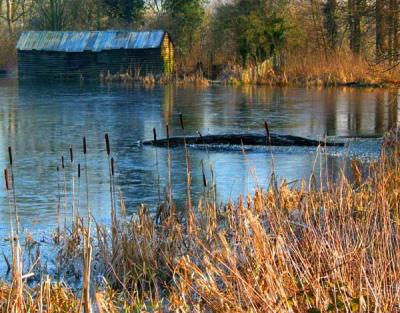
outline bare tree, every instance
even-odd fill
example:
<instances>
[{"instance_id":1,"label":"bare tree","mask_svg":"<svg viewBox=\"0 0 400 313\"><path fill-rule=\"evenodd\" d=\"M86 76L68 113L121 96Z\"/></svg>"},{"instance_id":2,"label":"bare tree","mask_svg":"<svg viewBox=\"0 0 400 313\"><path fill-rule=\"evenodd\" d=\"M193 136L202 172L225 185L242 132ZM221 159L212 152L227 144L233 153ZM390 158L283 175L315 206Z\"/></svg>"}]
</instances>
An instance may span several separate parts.
<instances>
[{"instance_id":1,"label":"bare tree","mask_svg":"<svg viewBox=\"0 0 400 313\"><path fill-rule=\"evenodd\" d=\"M146 6L151 12L152 13L156 15L160 15L165 12L165 0L146 0Z\"/></svg>"},{"instance_id":2,"label":"bare tree","mask_svg":"<svg viewBox=\"0 0 400 313\"><path fill-rule=\"evenodd\" d=\"M23 18L26 12L25 7L26 7L25 2L28 2L25 0L5 0L5 11L3 11L4 2L1 0L0 3L0 18L6 22L8 31L10 36L13 36L15 32L16 24L21 18Z\"/></svg>"},{"instance_id":3,"label":"bare tree","mask_svg":"<svg viewBox=\"0 0 400 313\"><path fill-rule=\"evenodd\" d=\"M337 0L327 0L327 1L324 5L323 10L325 17L325 29L326 29L329 48L333 50L336 50L338 44L339 38L338 15L338 11L337 6L338 8Z\"/></svg>"},{"instance_id":4,"label":"bare tree","mask_svg":"<svg viewBox=\"0 0 400 313\"><path fill-rule=\"evenodd\" d=\"M353 53L357 55L360 55L362 44L362 22L366 9L366 4L364 0L348 0L348 13L350 33L350 48Z\"/></svg>"},{"instance_id":5,"label":"bare tree","mask_svg":"<svg viewBox=\"0 0 400 313\"><path fill-rule=\"evenodd\" d=\"M59 31L64 29L66 25L68 17L66 13L66 8L69 0L34 0L34 10L36 15L40 17L38 20L41 28L50 30Z\"/></svg>"},{"instance_id":6,"label":"bare tree","mask_svg":"<svg viewBox=\"0 0 400 313\"><path fill-rule=\"evenodd\" d=\"M398 0L390 0L388 6L389 11L387 15L388 23L388 46L389 62L392 63L398 60L399 39L398 37L399 27L398 22L399 8L399 4Z\"/></svg>"},{"instance_id":7,"label":"bare tree","mask_svg":"<svg viewBox=\"0 0 400 313\"><path fill-rule=\"evenodd\" d=\"M376 48L376 59L378 63L384 55L384 53L386 49L385 45L386 31L385 6L385 0L376 0L375 5L375 16L376 32L375 36Z\"/></svg>"}]
</instances>

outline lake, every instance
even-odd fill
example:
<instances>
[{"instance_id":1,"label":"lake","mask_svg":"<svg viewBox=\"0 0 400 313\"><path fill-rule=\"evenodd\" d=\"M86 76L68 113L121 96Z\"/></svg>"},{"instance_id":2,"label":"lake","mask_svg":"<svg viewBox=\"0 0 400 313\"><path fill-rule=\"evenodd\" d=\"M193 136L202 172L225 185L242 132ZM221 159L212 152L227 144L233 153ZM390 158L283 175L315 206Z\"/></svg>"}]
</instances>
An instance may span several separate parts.
<instances>
[{"instance_id":1,"label":"lake","mask_svg":"<svg viewBox=\"0 0 400 313\"><path fill-rule=\"evenodd\" d=\"M0 78L0 166L2 173L8 162L7 146L12 146L14 153L14 170L17 202L22 226L33 233L43 233L54 229L57 220L58 182L64 190L63 177L55 172L62 155L69 161L69 147L73 148L75 157L74 172L76 177L77 163L83 163L82 137L86 135L88 146L88 170L91 206L96 220L109 223L110 209L108 164L103 135L109 132L112 152L116 162L116 183L125 201L128 213L133 213L142 202L152 211L158 200L155 148L141 146L138 141L152 138L153 126L157 129L159 137L165 136L165 124L169 123L172 135L182 135L179 125L179 113L183 113L187 134L195 134L198 130L203 134L212 134L236 132L263 132L263 123L267 118L272 132L322 139L325 134L332 140L347 141L345 148L329 148L328 153L316 162L316 148L282 147L272 149L274 169L277 176L293 183L309 176L313 170L319 173L318 167L328 168L332 177L337 177L339 168L348 161L348 156L356 156L367 160L378 155L380 141L378 137L400 122L399 90L338 88L324 89L246 87L228 87L218 86L201 89L190 87L159 86L151 87L91 84L55 83L51 81L39 84L20 84L14 78ZM210 163L215 171L218 201L236 200L239 195L254 191L256 186L267 186L272 169L270 149L262 148L242 149L238 147L215 147L207 150L191 147L192 191L196 199L203 192L201 162L204 161L207 177L210 181ZM172 181L174 197L178 204L184 204L186 195L185 156L183 148L176 148L171 150L172 160ZM0 181L0 238L3 246L9 230L7 197L3 176ZM161 187L166 185L168 175L167 150L158 148ZM79 184L75 176L75 205L80 192L80 212L85 215L86 201L84 179ZM67 193L71 191L71 165L66 161ZM71 205L68 199L68 211Z\"/></svg>"}]
</instances>

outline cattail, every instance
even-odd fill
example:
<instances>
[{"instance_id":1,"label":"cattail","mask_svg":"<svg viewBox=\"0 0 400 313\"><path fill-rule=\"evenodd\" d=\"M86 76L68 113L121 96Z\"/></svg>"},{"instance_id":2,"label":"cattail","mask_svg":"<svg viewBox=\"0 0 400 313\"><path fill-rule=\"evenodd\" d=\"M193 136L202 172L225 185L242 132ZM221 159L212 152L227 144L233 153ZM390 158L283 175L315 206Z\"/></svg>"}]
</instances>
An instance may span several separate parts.
<instances>
[{"instance_id":1,"label":"cattail","mask_svg":"<svg viewBox=\"0 0 400 313\"><path fill-rule=\"evenodd\" d=\"M184 129L184 127L183 116L181 112L179 115L180 123L180 125L182 129L183 131Z\"/></svg>"},{"instance_id":2,"label":"cattail","mask_svg":"<svg viewBox=\"0 0 400 313\"><path fill-rule=\"evenodd\" d=\"M65 167L64 162L64 156L61 157L62 169L66 168Z\"/></svg>"},{"instance_id":3,"label":"cattail","mask_svg":"<svg viewBox=\"0 0 400 313\"><path fill-rule=\"evenodd\" d=\"M57 166L56 169L57 172L59 172L59 166Z\"/></svg>"},{"instance_id":4,"label":"cattail","mask_svg":"<svg viewBox=\"0 0 400 313\"><path fill-rule=\"evenodd\" d=\"M158 209L160 209L161 198L160 185L160 176L159 172L158 157L157 146L155 150L156 156L156 162L157 176L157 180L158 198ZM156 128L153 128L153 137L154 141L153 143L156 147L157 139L157 135Z\"/></svg>"},{"instance_id":5,"label":"cattail","mask_svg":"<svg viewBox=\"0 0 400 313\"><path fill-rule=\"evenodd\" d=\"M73 162L73 150L71 146L70 148L70 158L72 164Z\"/></svg>"},{"instance_id":6,"label":"cattail","mask_svg":"<svg viewBox=\"0 0 400 313\"><path fill-rule=\"evenodd\" d=\"M264 126L265 128L268 141L270 141L270 136L269 127L267 122L265 119L264 124Z\"/></svg>"},{"instance_id":7,"label":"cattail","mask_svg":"<svg viewBox=\"0 0 400 313\"><path fill-rule=\"evenodd\" d=\"M11 146L8 147L9 158L9 162L11 166L13 165L12 150Z\"/></svg>"},{"instance_id":8,"label":"cattail","mask_svg":"<svg viewBox=\"0 0 400 313\"><path fill-rule=\"evenodd\" d=\"M78 167L78 178L80 178L81 174L81 166L79 162Z\"/></svg>"},{"instance_id":9,"label":"cattail","mask_svg":"<svg viewBox=\"0 0 400 313\"><path fill-rule=\"evenodd\" d=\"M83 152L86 156L87 150L86 143L86 139L87 138L83 137Z\"/></svg>"},{"instance_id":10,"label":"cattail","mask_svg":"<svg viewBox=\"0 0 400 313\"><path fill-rule=\"evenodd\" d=\"M166 129L167 139L169 142L169 126L170 125L166 124Z\"/></svg>"},{"instance_id":11,"label":"cattail","mask_svg":"<svg viewBox=\"0 0 400 313\"><path fill-rule=\"evenodd\" d=\"M205 174L204 165L203 160L201 160L202 172L203 182L203 186L206 187L207 187L207 180Z\"/></svg>"},{"instance_id":12,"label":"cattail","mask_svg":"<svg viewBox=\"0 0 400 313\"><path fill-rule=\"evenodd\" d=\"M114 175L114 158L111 158L111 173L113 177Z\"/></svg>"},{"instance_id":13,"label":"cattail","mask_svg":"<svg viewBox=\"0 0 400 313\"><path fill-rule=\"evenodd\" d=\"M172 214L172 193L171 174L171 154L170 150L169 133L169 126L170 125L166 124L166 129L168 154L168 178L169 194L169 198L170 214Z\"/></svg>"},{"instance_id":14,"label":"cattail","mask_svg":"<svg viewBox=\"0 0 400 313\"><path fill-rule=\"evenodd\" d=\"M8 191L10 190L9 181L8 175L8 171L6 168L4 171L4 175L6 187L7 192Z\"/></svg>"},{"instance_id":15,"label":"cattail","mask_svg":"<svg viewBox=\"0 0 400 313\"><path fill-rule=\"evenodd\" d=\"M157 135L156 130L157 129L153 128L153 136L154 144L156 144L157 140Z\"/></svg>"},{"instance_id":16,"label":"cattail","mask_svg":"<svg viewBox=\"0 0 400 313\"><path fill-rule=\"evenodd\" d=\"M109 157L111 152L110 146L109 137L108 133L107 132L105 135L106 148L107 154Z\"/></svg>"}]
</instances>

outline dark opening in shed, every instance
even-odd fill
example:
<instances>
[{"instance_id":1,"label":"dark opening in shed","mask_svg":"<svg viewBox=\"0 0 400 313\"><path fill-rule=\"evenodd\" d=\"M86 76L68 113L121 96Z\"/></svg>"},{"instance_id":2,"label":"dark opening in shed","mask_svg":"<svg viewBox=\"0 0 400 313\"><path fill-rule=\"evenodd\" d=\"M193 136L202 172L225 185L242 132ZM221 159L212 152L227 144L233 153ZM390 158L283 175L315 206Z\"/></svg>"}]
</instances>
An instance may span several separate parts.
<instances>
[{"instance_id":1,"label":"dark opening in shed","mask_svg":"<svg viewBox=\"0 0 400 313\"><path fill-rule=\"evenodd\" d=\"M28 78L47 78L66 79L73 78L98 79L100 75L122 73L129 71L134 76L144 76L150 74L157 76L172 74L174 62L174 48L169 34L162 30L138 32L126 31L95 31L79 32L29 31L22 33L17 44L18 74L21 79Z\"/></svg>"}]
</instances>

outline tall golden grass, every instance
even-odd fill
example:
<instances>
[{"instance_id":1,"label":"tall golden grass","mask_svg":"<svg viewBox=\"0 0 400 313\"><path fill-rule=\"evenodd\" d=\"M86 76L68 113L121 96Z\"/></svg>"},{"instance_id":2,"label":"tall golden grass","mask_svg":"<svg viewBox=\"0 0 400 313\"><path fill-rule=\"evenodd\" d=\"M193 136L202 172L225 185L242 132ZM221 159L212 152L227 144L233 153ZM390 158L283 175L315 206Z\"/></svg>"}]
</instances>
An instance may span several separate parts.
<instances>
[{"instance_id":1,"label":"tall golden grass","mask_svg":"<svg viewBox=\"0 0 400 313\"><path fill-rule=\"evenodd\" d=\"M5 312L76 312L93 310L99 312L163 312L167 311L188 312L397 312L400 308L399 290L400 282L400 197L400 133L397 129L386 136L379 159L372 163L365 174L353 161L354 180L348 180L343 172L336 181L325 180L323 184L317 183L314 175L297 187L290 187L285 181L272 183L270 188L257 190L254 195L239 198L238 203L228 203L223 206L216 206L211 187L205 188L204 195L190 218L183 222L174 214L162 214L159 220L142 205L135 216L127 219L122 199L119 208L119 218L114 217L111 234L103 225L95 224L92 234L78 218L72 236L61 239L65 241L73 240L74 244L60 244L64 250L60 262L66 267L72 264L71 255L79 255L86 266L86 271L94 271L89 265L95 263L97 268L102 268L105 282L101 288L91 289L91 302L86 299L86 308L78 295L61 283L51 283L48 278L31 288L24 282L21 287L13 281L0 287L0 308ZM19 302L13 301L16 288L21 296ZM86 280L91 276L86 272Z\"/></svg>"},{"instance_id":2,"label":"tall golden grass","mask_svg":"<svg viewBox=\"0 0 400 313\"><path fill-rule=\"evenodd\" d=\"M326 85L330 86L337 85L346 85L353 84L362 86L366 86L388 84L399 84L399 72L398 68L391 68L391 65L387 63L383 64L375 64L360 56L356 56L352 53L339 52L326 55L317 53L301 55L290 55L287 59L284 69L285 74L291 83L306 86Z\"/></svg>"},{"instance_id":3,"label":"tall golden grass","mask_svg":"<svg viewBox=\"0 0 400 313\"><path fill-rule=\"evenodd\" d=\"M243 67L236 64L226 68L221 74L220 78L223 82L231 84L238 84L284 86L288 85L312 87L319 86L334 86L339 85L375 87L385 85L398 85L400 82L400 73L398 67L392 67L389 63L375 64L360 56L356 56L351 53L338 52L327 55L318 52L312 53L289 53L282 59L283 63L278 66L274 67L271 59L258 64L254 64Z\"/></svg>"}]
</instances>

